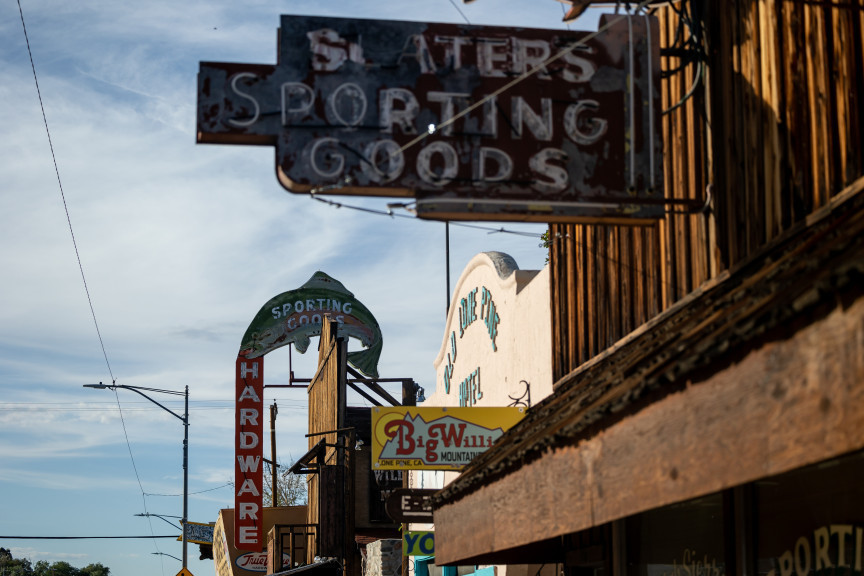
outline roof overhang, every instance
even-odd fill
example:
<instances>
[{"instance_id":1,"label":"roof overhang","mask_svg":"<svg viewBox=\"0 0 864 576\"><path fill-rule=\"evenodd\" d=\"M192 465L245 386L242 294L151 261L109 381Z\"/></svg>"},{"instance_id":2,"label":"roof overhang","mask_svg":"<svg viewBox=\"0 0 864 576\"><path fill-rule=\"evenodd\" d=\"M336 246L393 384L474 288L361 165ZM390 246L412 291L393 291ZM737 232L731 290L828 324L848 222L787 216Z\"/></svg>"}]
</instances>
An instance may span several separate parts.
<instances>
[{"instance_id":1,"label":"roof overhang","mask_svg":"<svg viewBox=\"0 0 864 576\"><path fill-rule=\"evenodd\" d=\"M763 251L703 286L606 351L557 383L555 393L530 410L524 419L435 497L436 561L439 565L499 563L521 550L520 564L545 561L543 549L558 538L653 508L711 493L864 448L864 183L862 178L825 207L768 245Z\"/></svg>"}]
</instances>

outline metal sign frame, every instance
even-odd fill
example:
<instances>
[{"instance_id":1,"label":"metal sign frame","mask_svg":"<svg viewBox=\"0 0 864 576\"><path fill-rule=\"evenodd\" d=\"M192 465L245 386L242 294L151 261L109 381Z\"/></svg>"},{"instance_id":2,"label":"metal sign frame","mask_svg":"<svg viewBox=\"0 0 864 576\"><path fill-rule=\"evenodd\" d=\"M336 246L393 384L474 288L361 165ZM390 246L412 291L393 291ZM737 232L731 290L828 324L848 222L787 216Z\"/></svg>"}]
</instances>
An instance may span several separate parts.
<instances>
[{"instance_id":1,"label":"metal sign frame","mask_svg":"<svg viewBox=\"0 0 864 576\"><path fill-rule=\"evenodd\" d=\"M448 220L513 220L648 223L664 215L660 131L660 65L657 20L651 16L603 16L599 33L520 28L282 15L278 65L201 62L198 79L198 142L275 146L278 181L289 191L297 193L414 197L419 217Z\"/></svg>"}]
</instances>

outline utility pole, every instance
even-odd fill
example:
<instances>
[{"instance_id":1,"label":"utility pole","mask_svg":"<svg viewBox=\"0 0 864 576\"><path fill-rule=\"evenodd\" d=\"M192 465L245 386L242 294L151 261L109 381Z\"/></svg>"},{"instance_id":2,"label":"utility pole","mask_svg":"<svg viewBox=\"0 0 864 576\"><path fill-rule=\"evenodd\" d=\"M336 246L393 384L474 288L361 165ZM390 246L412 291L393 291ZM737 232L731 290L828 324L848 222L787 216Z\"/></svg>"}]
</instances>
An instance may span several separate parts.
<instances>
[{"instance_id":1,"label":"utility pole","mask_svg":"<svg viewBox=\"0 0 864 576\"><path fill-rule=\"evenodd\" d=\"M186 527L188 516L188 459L189 395L188 384L185 388L185 392L115 384L106 385L100 382L99 384L85 384L84 387L98 389L124 389L133 391L177 418L184 424L183 454L183 513L181 521L182 555L182 564L184 571L187 567L187 536ZM154 393L159 393L173 395L181 395L185 397L184 412L182 416L145 394L142 390Z\"/></svg>"},{"instance_id":2,"label":"utility pole","mask_svg":"<svg viewBox=\"0 0 864 576\"><path fill-rule=\"evenodd\" d=\"M278 496L277 483L278 475L276 457L276 442L275 427L276 417L278 410L276 402L274 401L270 408L270 419L271 425L270 429L271 437L271 457L272 501L272 507L278 507Z\"/></svg>"}]
</instances>

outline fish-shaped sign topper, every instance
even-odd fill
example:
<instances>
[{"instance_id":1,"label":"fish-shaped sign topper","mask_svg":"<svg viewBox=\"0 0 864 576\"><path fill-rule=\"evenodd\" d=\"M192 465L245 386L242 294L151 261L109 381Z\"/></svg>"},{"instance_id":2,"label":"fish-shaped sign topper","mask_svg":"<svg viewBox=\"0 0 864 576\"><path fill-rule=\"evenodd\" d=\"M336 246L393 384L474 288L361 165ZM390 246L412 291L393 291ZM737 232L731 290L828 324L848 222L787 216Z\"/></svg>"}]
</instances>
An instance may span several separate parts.
<instances>
[{"instance_id":1,"label":"fish-shaped sign topper","mask_svg":"<svg viewBox=\"0 0 864 576\"><path fill-rule=\"evenodd\" d=\"M358 339L367 349L348 353L346 361L369 378L378 378L377 364L383 347L382 334L378 324L371 312L348 291L341 282L318 270L301 288L282 293L268 301L254 317L242 339L239 356L247 358L256 358L278 348L292 343L299 352L303 353L307 350L311 336L320 336L325 315L338 322L338 336Z\"/></svg>"}]
</instances>

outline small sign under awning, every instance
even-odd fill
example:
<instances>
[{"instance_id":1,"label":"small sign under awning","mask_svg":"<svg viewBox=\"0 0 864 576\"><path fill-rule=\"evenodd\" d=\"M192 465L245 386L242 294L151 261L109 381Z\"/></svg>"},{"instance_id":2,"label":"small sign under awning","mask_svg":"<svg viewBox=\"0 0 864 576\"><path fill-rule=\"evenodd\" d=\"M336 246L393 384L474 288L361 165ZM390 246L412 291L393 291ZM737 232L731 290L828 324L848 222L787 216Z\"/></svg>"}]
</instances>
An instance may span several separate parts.
<instances>
[{"instance_id":1,"label":"small sign under awning","mask_svg":"<svg viewBox=\"0 0 864 576\"><path fill-rule=\"evenodd\" d=\"M431 504L431 498L438 491L434 489L395 489L386 501L386 513L396 522L400 523L419 522L432 522L433 516Z\"/></svg>"}]
</instances>

